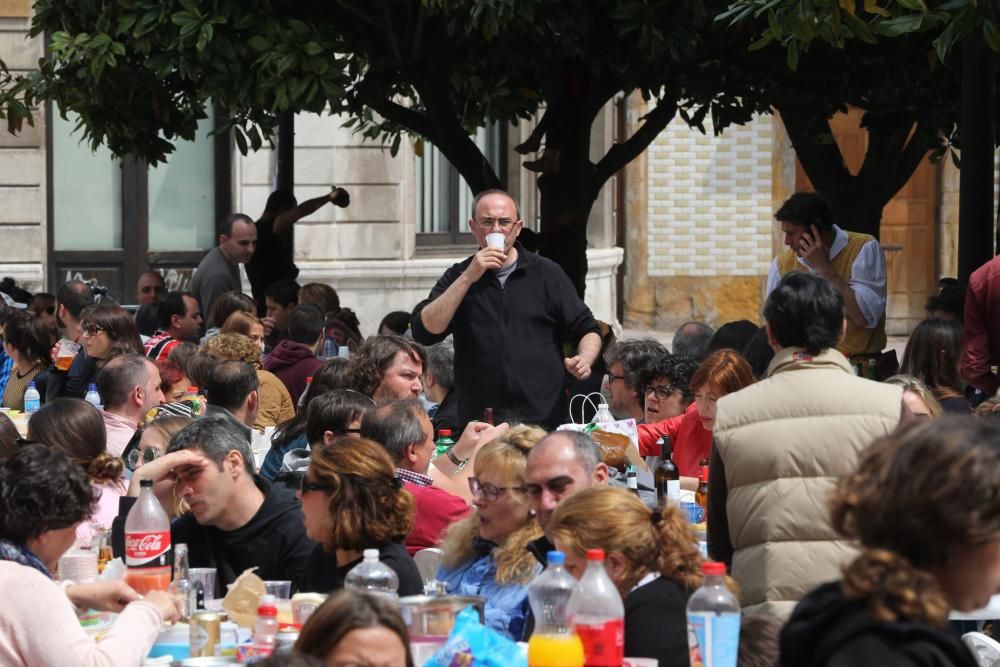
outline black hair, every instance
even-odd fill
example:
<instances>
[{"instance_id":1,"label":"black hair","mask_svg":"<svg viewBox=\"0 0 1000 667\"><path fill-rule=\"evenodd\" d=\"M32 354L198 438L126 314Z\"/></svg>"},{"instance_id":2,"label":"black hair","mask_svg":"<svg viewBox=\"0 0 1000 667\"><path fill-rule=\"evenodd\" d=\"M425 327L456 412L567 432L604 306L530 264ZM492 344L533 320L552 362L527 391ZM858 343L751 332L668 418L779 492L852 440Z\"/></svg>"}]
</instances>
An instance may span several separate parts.
<instances>
[{"instance_id":1,"label":"black hair","mask_svg":"<svg viewBox=\"0 0 1000 667\"><path fill-rule=\"evenodd\" d=\"M935 311L940 311L949 314L959 321L963 321L966 292L965 288L958 284L942 284L937 293L929 297L925 305L925 309L929 315Z\"/></svg>"},{"instance_id":2,"label":"black hair","mask_svg":"<svg viewBox=\"0 0 1000 667\"><path fill-rule=\"evenodd\" d=\"M29 540L50 531L67 528L85 520L93 513L97 500L86 472L61 452L38 444L30 444L22 447L0 466L0 538L23 545Z\"/></svg>"},{"instance_id":3,"label":"black hair","mask_svg":"<svg viewBox=\"0 0 1000 667\"><path fill-rule=\"evenodd\" d=\"M835 222L832 208L826 199L818 193L801 192L794 194L782 204L775 214L775 219L780 222L790 223L804 227L808 230L814 224L821 233L831 230Z\"/></svg>"},{"instance_id":4,"label":"black hair","mask_svg":"<svg viewBox=\"0 0 1000 667\"><path fill-rule=\"evenodd\" d=\"M841 339L845 312L843 299L839 291L826 279L809 273L796 271L786 274L768 297L764 307L764 316L769 326L773 337L781 347L801 347L811 354L818 354L823 350L835 347Z\"/></svg>"},{"instance_id":5,"label":"black hair","mask_svg":"<svg viewBox=\"0 0 1000 667\"><path fill-rule=\"evenodd\" d=\"M289 338L295 342L314 346L324 330L325 316L320 307L313 304L297 305L289 317Z\"/></svg>"},{"instance_id":6,"label":"black hair","mask_svg":"<svg viewBox=\"0 0 1000 667\"><path fill-rule=\"evenodd\" d=\"M0 291L11 297L14 301L28 305L31 301L33 297L31 292L20 287L12 277L6 276L0 282Z\"/></svg>"},{"instance_id":7,"label":"black hair","mask_svg":"<svg viewBox=\"0 0 1000 667\"><path fill-rule=\"evenodd\" d=\"M366 395L351 389L340 389L330 391L309 402L305 433L310 444L322 442L325 431L330 431L339 436L346 435L346 430L351 422L363 416L375 407L374 401Z\"/></svg>"},{"instance_id":8,"label":"black hair","mask_svg":"<svg viewBox=\"0 0 1000 667\"><path fill-rule=\"evenodd\" d=\"M669 379L674 388L680 391L685 404L689 404L693 399L693 393L690 387L690 381L700 364L695 358L687 355L675 354L656 357L649 361L640 372L638 378L638 390L645 394L646 388L655 380L662 377Z\"/></svg>"},{"instance_id":9,"label":"black hair","mask_svg":"<svg viewBox=\"0 0 1000 667\"><path fill-rule=\"evenodd\" d=\"M180 291L170 291L165 294L158 307L158 323L160 328L165 331L170 328L172 321L172 316L176 315L183 318L187 313L187 307L184 297L196 299L192 293Z\"/></svg>"},{"instance_id":10,"label":"black hair","mask_svg":"<svg viewBox=\"0 0 1000 667\"><path fill-rule=\"evenodd\" d=\"M219 223L219 235L231 236L233 224L237 221L241 221L247 224L253 225L255 221L247 215L240 213L235 213L228 215Z\"/></svg>"},{"instance_id":11,"label":"black hair","mask_svg":"<svg viewBox=\"0 0 1000 667\"><path fill-rule=\"evenodd\" d=\"M294 279L281 279L271 284L265 291L265 297L270 299L284 307L294 304L298 304L298 297L300 286Z\"/></svg>"},{"instance_id":12,"label":"black hair","mask_svg":"<svg viewBox=\"0 0 1000 667\"><path fill-rule=\"evenodd\" d=\"M82 312L86 307L94 304L94 296L92 291L88 285L82 281L78 280L71 280L60 286L56 294L57 302L65 308L73 318L79 319Z\"/></svg>"},{"instance_id":13,"label":"black hair","mask_svg":"<svg viewBox=\"0 0 1000 667\"><path fill-rule=\"evenodd\" d=\"M232 360L219 362L212 370L206 386L208 403L232 411L242 407L250 393L259 388L259 380L256 370L249 364L245 362Z\"/></svg>"},{"instance_id":14,"label":"black hair","mask_svg":"<svg viewBox=\"0 0 1000 667\"><path fill-rule=\"evenodd\" d=\"M384 316L379 325L375 333L381 334L384 327L388 327L391 333L402 335L410 328L411 313L403 311L392 311Z\"/></svg>"},{"instance_id":15,"label":"black hair","mask_svg":"<svg viewBox=\"0 0 1000 667\"><path fill-rule=\"evenodd\" d=\"M241 454L245 471L252 476L254 472L254 457L247 438L234 422L219 415L197 419L173 436L167 451L171 453L182 450L197 449L216 464L221 471L227 454L235 450Z\"/></svg>"},{"instance_id":16,"label":"black hair","mask_svg":"<svg viewBox=\"0 0 1000 667\"><path fill-rule=\"evenodd\" d=\"M775 353L768 340L766 328L761 326L754 335L747 343L741 353L750 365L754 375L757 379L761 379L765 377L770 363L775 355Z\"/></svg>"},{"instance_id":17,"label":"black hair","mask_svg":"<svg viewBox=\"0 0 1000 667\"><path fill-rule=\"evenodd\" d=\"M142 335L150 337L154 336L159 328L159 310L157 304L143 304L136 312L134 318L137 331Z\"/></svg>"},{"instance_id":18,"label":"black hair","mask_svg":"<svg viewBox=\"0 0 1000 667\"><path fill-rule=\"evenodd\" d=\"M16 426L6 414L0 412L0 463L16 453L17 449L17 440L21 437Z\"/></svg>"},{"instance_id":19,"label":"black hair","mask_svg":"<svg viewBox=\"0 0 1000 667\"><path fill-rule=\"evenodd\" d=\"M285 190L275 190L269 196L266 202L264 212L265 215L276 215L286 210L292 209L297 206L297 201L292 192Z\"/></svg>"},{"instance_id":20,"label":"black hair","mask_svg":"<svg viewBox=\"0 0 1000 667\"><path fill-rule=\"evenodd\" d=\"M47 361L51 347L50 330L45 327L26 310L17 310L11 309L4 321L4 339L26 360L34 362Z\"/></svg>"},{"instance_id":21,"label":"black hair","mask_svg":"<svg viewBox=\"0 0 1000 667\"><path fill-rule=\"evenodd\" d=\"M718 328L710 341L707 349L708 353L721 349L731 349L740 352L757 332L760 327L746 319L732 322L727 322Z\"/></svg>"}]
</instances>

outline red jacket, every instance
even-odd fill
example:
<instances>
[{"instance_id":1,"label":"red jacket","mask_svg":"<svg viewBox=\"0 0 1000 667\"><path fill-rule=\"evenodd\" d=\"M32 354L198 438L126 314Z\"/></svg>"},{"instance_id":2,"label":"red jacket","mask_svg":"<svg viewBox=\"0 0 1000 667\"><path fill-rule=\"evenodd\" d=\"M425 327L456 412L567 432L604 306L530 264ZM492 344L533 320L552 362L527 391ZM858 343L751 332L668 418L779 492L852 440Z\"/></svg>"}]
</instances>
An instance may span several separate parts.
<instances>
[{"instance_id":1,"label":"red jacket","mask_svg":"<svg viewBox=\"0 0 1000 667\"><path fill-rule=\"evenodd\" d=\"M470 507L465 500L434 486L419 486L406 481L403 487L413 495L416 507L414 528L405 540L406 549L412 555L424 548L437 547L446 529L453 523L468 515Z\"/></svg>"},{"instance_id":2,"label":"red jacket","mask_svg":"<svg viewBox=\"0 0 1000 667\"><path fill-rule=\"evenodd\" d=\"M312 348L307 345L284 339L272 350L263 363L263 368L277 376L286 387L291 397L293 404L297 404L299 398L306 386L306 378L311 376L325 362L318 358Z\"/></svg>"},{"instance_id":3,"label":"red jacket","mask_svg":"<svg viewBox=\"0 0 1000 667\"><path fill-rule=\"evenodd\" d=\"M671 438L673 454L672 459L682 476L698 477L700 472L699 464L700 460L709 458L712 444L712 433L704 428L695 403L691 402L684 414L653 423L638 425L639 448L641 456L657 456L661 453L655 442L660 436L667 435Z\"/></svg>"},{"instance_id":4,"label":"red jacket","mask_svg":"<svg viewBox=\"0 0 1000 667\"><path fill-rule=\"evenodd\" d=\"M961 364L961 376L969 383L989 396L997 392L998 378L990 370L1000 359L1000 256L991 260L971 274L969 281L965 304Z\"/></svg>"}]
</instances>

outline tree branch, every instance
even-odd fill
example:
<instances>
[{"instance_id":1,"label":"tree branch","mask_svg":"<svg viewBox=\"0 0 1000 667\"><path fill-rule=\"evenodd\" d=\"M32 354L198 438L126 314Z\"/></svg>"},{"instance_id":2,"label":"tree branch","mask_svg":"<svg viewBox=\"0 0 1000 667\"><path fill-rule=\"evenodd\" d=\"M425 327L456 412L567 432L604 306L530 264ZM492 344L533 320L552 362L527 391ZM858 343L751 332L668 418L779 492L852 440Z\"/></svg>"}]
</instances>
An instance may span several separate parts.
<instances>
[{"instance_id":1,"label":"tree branch","mask_svg":"<svg viewBox=\"0 0 1000 667\"><path fill-rule=\"evenodd\" d=\"M828 197L838 198L850 188L853 178L849 171L838 146L833 138L833 133L827 117L811 108L783 100L775 106L789 135L797 157L807 175L818 191L826 193ZM815 139L822 135L829 135L829 141L819 142Z\"/></svg>"},{"instance_id":2,"label":"tree branch","mask_svg":"<svg viewBox=\"0 0 1000 667\"><path fill-rule=\"evenodd\" d=\"M597 164L595 169L597 190L616 173L635 158L639 156L676 115L677 105L675 98L665 99L660 100L655 108L647 115L642 125L626 141L616 144L609 149L607 153Z\"/></svg>"}]
</instances>

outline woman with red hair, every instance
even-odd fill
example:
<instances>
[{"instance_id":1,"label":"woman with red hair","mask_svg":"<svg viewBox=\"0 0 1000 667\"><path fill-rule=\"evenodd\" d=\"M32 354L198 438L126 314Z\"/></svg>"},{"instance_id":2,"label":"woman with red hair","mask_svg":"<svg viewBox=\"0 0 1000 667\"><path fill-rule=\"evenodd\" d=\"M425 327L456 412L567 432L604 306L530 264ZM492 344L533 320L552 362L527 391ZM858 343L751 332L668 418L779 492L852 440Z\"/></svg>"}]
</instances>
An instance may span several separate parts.
<instances>
[{"instance_id":1,"label":"woman with red hair","mask_svg":"<svg viewBox=\"0 0 1000 667\"><path fill-rule=\"evenodd\" d=\"M680 471L682 487L692 490L696 489L700 460L709 458L712 441L712 430L718 398L753 384L754 376L749 363L736 351L729 349L720 349L709 355L691 377L690 386L695 399L682 415L649 424L638 425L639 447L642 456L656 456L660 454L656 442L659 437L668 435L671 440L674 462Z\"/></svg>"}]
</instances>

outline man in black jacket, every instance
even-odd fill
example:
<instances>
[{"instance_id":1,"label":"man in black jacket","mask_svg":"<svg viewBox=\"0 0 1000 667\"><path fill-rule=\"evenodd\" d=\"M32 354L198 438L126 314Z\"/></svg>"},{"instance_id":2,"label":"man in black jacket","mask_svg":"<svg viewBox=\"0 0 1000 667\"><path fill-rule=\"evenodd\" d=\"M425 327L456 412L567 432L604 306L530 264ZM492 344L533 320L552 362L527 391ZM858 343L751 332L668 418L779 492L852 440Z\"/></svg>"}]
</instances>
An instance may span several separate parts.
<instances>
[{"instance_id":1,"label":"man in black jacket","mask_svg":"<svg viewBox=\"0 0 1000 667\"><path fill-rule=\"evenodd\" d=\"M601 345L596 319L575 291L568 277L556 263L525 250L516 238L524 226L513 198L501 190L486 190L475 197L469 227L481 250L447 270L432 290L428 298L415 307L410 325L414 339L423 344L434 344L454 333L456 381L459 423L482 419L484 408L493 408L496 421L533 423L552 428L567 420L567 373L578 379L588 378ZM563 344L575 345L576 355L564 359Z\"/></svg>"},{"instance_id":2,"label":"man in black jacket","mask_svg":"<svg viewBox=\"0 0 1000 667\"><path fill-rule=\"evenodd\" d=\"M127 496L120 499L119 513L114 526L116 555L122 555L124 518L136 500L141 479L152 479L157 496L170 498L173 489L178 500L185 500L191 510L173 521L171 528L172 542L188 544L190 567L217 567L216 596L224 595L227 584L232 583L246 568L257 567L256 574L265 580L291 580L293 591L298 589L308 558L316 544L306 536L300 504L293 491L280 484L270 485L254 473L252 453L246 440L234 424L217 416L197 420L174 437L168 453L138 468L132 478Z\"/></svg>"}]
</instances>

